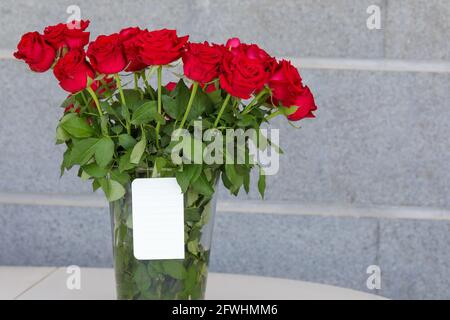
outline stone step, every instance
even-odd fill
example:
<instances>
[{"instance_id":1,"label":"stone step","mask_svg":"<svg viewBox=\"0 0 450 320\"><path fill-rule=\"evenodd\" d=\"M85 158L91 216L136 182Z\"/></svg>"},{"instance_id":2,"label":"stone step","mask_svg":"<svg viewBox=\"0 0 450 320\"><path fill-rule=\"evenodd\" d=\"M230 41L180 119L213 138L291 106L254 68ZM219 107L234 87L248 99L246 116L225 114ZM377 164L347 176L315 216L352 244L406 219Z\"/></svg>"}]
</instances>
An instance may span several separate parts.
<instances>
[{"instance_id":1,"label":"stone step","mask_svg":"<svg viewBox=\"0 0 450 320\"><path fill-rule=\"evenodd\" d=\"M450 260L448 250L450 221L445 221L306 216L302 215L244 214L229 212L219 212L216 218L211 261L211 271L279 277L324 283L351 288L396 299L449 299ZM0 265L64 266L73 265L96 267L110 267L112 262L110 224L108 210L104 208L91 208L36 206L0 205ZM366 282L369 275L365 272L371 264L381 268L381 290L367 290Z\"/></svg>"}]
</instances>

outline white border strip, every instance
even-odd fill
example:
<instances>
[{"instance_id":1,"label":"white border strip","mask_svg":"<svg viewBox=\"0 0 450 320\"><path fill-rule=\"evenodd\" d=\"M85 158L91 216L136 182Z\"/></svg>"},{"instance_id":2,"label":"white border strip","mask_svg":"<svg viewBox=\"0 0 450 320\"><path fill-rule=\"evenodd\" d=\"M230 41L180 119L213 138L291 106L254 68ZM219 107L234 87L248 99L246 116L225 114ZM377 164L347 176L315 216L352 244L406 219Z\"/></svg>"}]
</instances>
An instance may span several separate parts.
<instances>
[{"instance_id":1,"label":"white border strip","mask_svg":"<svg viewBox=\"0 0 450 320\"><path fill-rule=\"evenodd\" d=\"M414 72L437 73L450 73L450 62L438 60L413 60L391 59L355 59L333 58L320 58L306 57L304 58L292 58L291 60L293 64L304 69L320 69L343 70L383 71L394 72Z\"/></svg>"},{"instance_id":2,"label":"white border strip","mask_svg":"<svg viewBox=\"0 0 450 320\"><path fill-rule=\"evenodd\" d=\"M398 219L450 220L450 210L433 208L409 207L399 207L377 206L368 207L333 205L319 205L305 204L289 201L259 201L237 200L235 201L219 201L217 209L220 212L250 214L267 214L340 217L367 218ZM42 194L8 193L0 192L0 204L42 206L59 206L85 208L105 208L109 205L103 197L94 194L90 195Z\"/></svg>"},{"instance_id":3,"label":"white border strip","mask_svg":"<svg viewBox=\"0 0 450 320\"><path fill-rule=\"evenodd\" d=\"M303 57L305 58L295 57L287 57L286 59L290 60L297 66L303 69L316 69L339 70L352 70L375 71L404 72L415 72L438 73L450 73L450 62L438 60L414 60L392 59L357 59L335 58ZM0 60L13 59L13 54L14 50L4 49L0 49Z\"/></svg>"}]
</instances>

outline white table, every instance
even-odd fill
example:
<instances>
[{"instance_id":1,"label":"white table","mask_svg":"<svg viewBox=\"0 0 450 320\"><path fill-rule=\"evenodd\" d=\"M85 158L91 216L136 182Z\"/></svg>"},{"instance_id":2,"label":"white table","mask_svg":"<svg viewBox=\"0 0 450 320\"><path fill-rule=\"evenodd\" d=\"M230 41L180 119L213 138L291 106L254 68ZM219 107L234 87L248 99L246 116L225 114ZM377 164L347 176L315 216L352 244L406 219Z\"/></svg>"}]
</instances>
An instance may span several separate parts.
<instances>
[{"instance_id":1,"label":"white table","mask_svg":"<svg viewBox=\"0 0 450 320\"><path fill-rule=\"evenodd\" d=\"M0 299L11 299L28 300L32 299L45 300L111 299L115 299L115 291L114 274L112 269L81 268L81 289L69 290L66 283L70 275L65 268L47 267L0 267ZM384 298L378 296L344 288L307 282L265 277L210 273L209 275L206 295L208 299L240 300L267 299L346 299L369 300L379 300Z\"/></svg>"}]
</instances>

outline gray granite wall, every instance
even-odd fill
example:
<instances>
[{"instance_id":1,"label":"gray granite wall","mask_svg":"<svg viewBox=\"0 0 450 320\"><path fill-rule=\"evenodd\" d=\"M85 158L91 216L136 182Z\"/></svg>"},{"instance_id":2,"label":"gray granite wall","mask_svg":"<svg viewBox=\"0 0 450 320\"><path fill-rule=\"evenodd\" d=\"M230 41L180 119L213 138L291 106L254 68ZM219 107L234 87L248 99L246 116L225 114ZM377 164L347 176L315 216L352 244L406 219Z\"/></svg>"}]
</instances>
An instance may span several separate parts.
<instances>
[{"instance_id":1,"label":"gray granite wall","mask_svg":"<svg viewBox=\"0 0 450 320\"><path fill-rule=\"evenodd\" d=\"M280 173L268 179L267 202L284 200L302 204L321 204L329 209L336 205L365 207L382 206L423 208L424 217L430 208L448 209L449 215L440 221L428 219L397 219L308 216L297 215L220 213L217 221L211 268L216 271L267 275L327 283L368 291L365 285L367 265L380 264L383 276L381 294L393 298L450 298L450 264L448 255L450 207L450 73L411 72L406 69L416 61L430 61L444 68L450 61L450 0L241 0L131 1L1 0L0 53L12 51L23 32L67 20L66 7L71 4L79 4L83 18L90 18L92 35L112 32L130 24L151 28L172 27L190 35L193 40L225 41L229 36L239 36L245 41L258 43L274 54L295 58L302 68L302 57L317 58L318 67L305 67L301 72L304 80L314 91L319 108L316 120L303 122L301 130L295 130L282 121L276 121L272 126L281 129L281 145L285 151L280 163ZM29 73L24 65L11 59L0 59L0 192L4 200L10 194L58 194L53 197L90 193L90 187L71 174L59 179L60 148L54 146L54 130L60 111L56 106L65 97L51 74L37 75ZM111 263L109 224L106 209L57 206L26 205L19 201L15 204L0 203L0 264L21 265L77 264L108 267ZM326 58L338 58L337 62L357 59L382 64L387 58L406 63L405 71L365 71L326 65ZM381 30L367 30L367 7L374 4L381 8ZM258 200L258 194L242 195L236 200L221 190L221 201Z\"/></svg>"}]
</instances>

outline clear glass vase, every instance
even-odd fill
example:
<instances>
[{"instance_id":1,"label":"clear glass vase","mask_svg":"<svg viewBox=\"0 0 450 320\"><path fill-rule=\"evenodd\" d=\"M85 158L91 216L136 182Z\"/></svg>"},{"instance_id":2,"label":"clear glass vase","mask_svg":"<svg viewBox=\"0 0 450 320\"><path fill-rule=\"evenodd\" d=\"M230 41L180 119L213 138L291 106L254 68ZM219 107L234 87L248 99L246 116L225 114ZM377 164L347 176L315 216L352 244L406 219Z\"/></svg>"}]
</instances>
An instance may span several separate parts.
<instances>
[{"instance_id":1,"label":"clear glass vase","mask_svg":"<svg viewBox=\"0 0 450 320\"><path fill-rule=\"evenodd\" d=\"M131 200L132 196L131 187L129 186L123 199L110 203L110 209L112 229L113 251L117 295L117 299L136 300L144 299L153 300L193 300L204 299L206 286L210 252L216 206L216 191L212 197L207 197L189 188L184 195L185 237L185 260L137 260L133 253L132 204ZM140 170L135 177L151 177L149 170ZM218 174L214 173L211 178L215 180L215 186L217 186ZM174 176L172 172L157 176Z\"/></svg>"}]
</instances>

